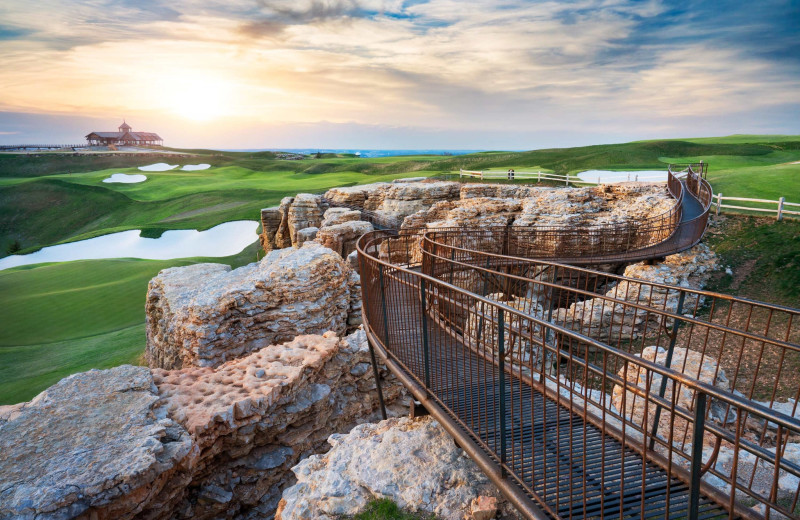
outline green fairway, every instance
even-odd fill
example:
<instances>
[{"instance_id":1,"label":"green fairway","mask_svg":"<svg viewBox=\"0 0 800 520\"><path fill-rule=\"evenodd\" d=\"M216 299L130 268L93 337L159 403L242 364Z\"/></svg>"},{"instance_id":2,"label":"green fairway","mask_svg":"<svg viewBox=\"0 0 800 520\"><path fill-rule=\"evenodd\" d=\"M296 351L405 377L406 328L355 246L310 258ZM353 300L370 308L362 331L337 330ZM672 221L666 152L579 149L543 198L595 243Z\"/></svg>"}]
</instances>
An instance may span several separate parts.
<instances>
[{"instance_id":1,"label":"green fairway","mask_svg":"<svg viewBox=\"0 0 800 520\"><path fill-rule=\"evenodd\" d=\"M0 333L0 405L29 399L64 376L92 368L108 368L124 363L137 363L145 349L144 307L148 281L161 270L170 267L202 262L226 263L235 267L255 261L258 248L253 244L237 255L221 258L196 258L160 261L131 259L93 260L26 266L0 271L0 307L3 311L3 327Z\"/></svg>"},{"instance_id":2,"label":"green fairway","mask_svg":"<svg viewBox=\"0 0 800 520\"><path fill-rule=\"evenodd\" d=\"M574 173L588 169L664 169L667 163L707 161L710 165L708 177L715 191L730 196L775 199L784 195L789 202L800 202L800 164L790 164L800 160L800 136L740 136L652 141L523 152L488 152L459 156L410 156L367 159L329 154L298 160L278 160L273 153L185 151L202 155L196 157L78 156L0 154L0 258L15 241L26 253L44 246L131 229L142 229L145 236L154 237L169 229L205 229L230 220L258 220L260 209L299 192L321 192L330 188L410 177L447 175L456 179L459 168ZM0 272L0 309L4 317L0 337L0 405L28 399L65 375L92 368L104 368L138 360L144 349L144 302L148 281L162 268L206 261L241 265L256 260L256 244L236 256L216 259L191 258L161 261L129 259L99 260L21 267ZM196 171L141 172L135 167L156 162L175 164L210 163L212 169ZM786 245L779 254L794 267L795 227L777 229ZM108 184L101 181L114 173L143 173L149 178L140 184ZM731 287L741 294L767 299L756 287L779 287L768 283ZM729 243L744 244L750 234L766 233L766 229L734 228L744 236ZM786 271L766 260L770 279L786 278ZM715 243L735 263L739 260L718 236ZM797 294L780 286L782 301L793 302ZM758 254L767 258L771 246Z\"/></svg>"}]
</instances>

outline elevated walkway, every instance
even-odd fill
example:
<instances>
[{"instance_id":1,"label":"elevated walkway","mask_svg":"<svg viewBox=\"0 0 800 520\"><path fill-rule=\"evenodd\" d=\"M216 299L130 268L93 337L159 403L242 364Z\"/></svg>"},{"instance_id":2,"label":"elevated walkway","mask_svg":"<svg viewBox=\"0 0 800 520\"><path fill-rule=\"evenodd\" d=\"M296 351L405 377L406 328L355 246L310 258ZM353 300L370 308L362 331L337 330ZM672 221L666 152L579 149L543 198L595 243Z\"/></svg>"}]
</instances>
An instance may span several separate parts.
<instances>
[{"instance_id":1,"label":"elevated walkway","mask_svg":"<svg viewBox=\"0 0 800 520\"><path fill-rule=\"evenodd\" d=\"M800 362L800 311L713 293L635 280L552 261L547 247L540 254L514 255L519 252L534 253L533 246L551 243L505 230L449 230L420 233L378 231L361 238L358 245L365 327L373 351L459 443L510 500L527 518L777 518L781 515L799 519L800 468L787 454L788 443L800 441L800 422L795 417L800 377L791 367ZM617 240L617 249L589 244L591 263L666 255L692 246L702 236L707 216L705 182L690 171L677 194L681 215L661 242L634 249ZM673 367L670 359L690 359L689 352L700 360ZM729 386L713 384L723 369ZM701 369L713 358L720 368ZM638 356L648 346L651 357Z\"/></svg>"}]
</instances>

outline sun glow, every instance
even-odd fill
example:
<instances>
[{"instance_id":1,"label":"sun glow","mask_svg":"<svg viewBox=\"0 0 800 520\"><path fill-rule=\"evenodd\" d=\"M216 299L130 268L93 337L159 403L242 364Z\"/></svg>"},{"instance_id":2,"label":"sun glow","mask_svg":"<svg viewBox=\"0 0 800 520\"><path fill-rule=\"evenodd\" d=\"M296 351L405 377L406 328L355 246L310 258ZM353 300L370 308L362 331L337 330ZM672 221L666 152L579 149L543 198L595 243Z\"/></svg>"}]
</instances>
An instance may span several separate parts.
<instances>
[{"instance_id":1,"label":"sun glow","mask_svg":"<svg viewBox=\"0 0 800 520\"><path fill-rule=\"evenodd\" d=\"M231 86L223 82L206 78L197 78L190 81L182 80L170 84L170 94L164 97L169 100L169 109L182 117L195 121L202 122L215 120L223 117L232 115L232 106L230 100L233 99Z\"/></svg>"}]
</instances>

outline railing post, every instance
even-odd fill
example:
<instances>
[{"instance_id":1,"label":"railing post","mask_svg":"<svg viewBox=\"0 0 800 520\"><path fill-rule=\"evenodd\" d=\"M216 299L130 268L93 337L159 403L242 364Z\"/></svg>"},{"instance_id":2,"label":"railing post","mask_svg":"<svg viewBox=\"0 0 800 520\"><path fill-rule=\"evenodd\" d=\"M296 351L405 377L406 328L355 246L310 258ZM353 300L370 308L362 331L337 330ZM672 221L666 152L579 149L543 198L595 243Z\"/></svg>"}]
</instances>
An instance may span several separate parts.
<instances>
[{"instance_id":1,"label":"railing post","mask_svg":"<svg viewBox=\"0 0 800 520\"><path fill-rule=\"evenodd\" d=\"M717 195L716 213L717 217L720 213L722 198L722 194L720 191Z\"/></svg>"},{"instance_id":2,"label":"railing post","mask_svg":"<svg viewBox=\"0 0 800 520\"><path fill-rule=\"evenodd\" d=\"M783 214L783 208L785 200L785 197L780 197L778 202L777 217L777 221L781 221L783 217L782 212Z\"/></svg>"},{"instance_id":3,"label":"railing post","mask_svg":"<svg viewBox=\"0 0 800 520\"><path fill-rule=\"evenodd\" d=\"M671 366L674 350L677 340L677 336L678 330L683 321L679 318L676 318L670 336L670 341L667 352L664 366L668 368ZM654 449L662 409L662 405L657 403L654 417L654 423L652 429L649 449L652 450ZM681 290L677 306L676 313L678 316L682 315L685 298L685 291ZM660 398L664 397L668 383L667 378L662 376L660 388L658 394Z\"/></svg>"},{"instance_id":4,"label":"railing post","mask_svg":"<svg viewBox=\"0 0 800 520\"><path fill-rule=\"evenodd\" d=\"M383 323L384 335L385 347L387 351L390 349L389 344L388 316L386 303L385 292L385 288L383 270L383 265L379 263L379 279L381 291L381 299L382 309Z\"/></svg>"},{"instance_id":5,"label":"railing post","mask_svg":"<svg viewBox=\"0 0 800 520\"><path fill-rule=\"evenodd\" d=\"M429 350L428 327L427 321L426 296L426 289L425 278L420 279L421 299L422 321L423 356L424 368L424 379L426 392L428 392L430 388L430 363Z\"/></svg>"},{"instance_id":6,"label":"railing post","mask_svg":"<svg viewBox=\"0 0 800 520\"><path fill-rule=\"evenodd\" d=\"M382 419L387 419L387 416L383 394L379 370L376 357L372 343L368 341L369 348L372 367L377 390ZM370 308L369 305L368 291L362 289L363 294L365 299L362 312L366 312ZM362 273L367 273L367 270L361 254L359 256L360 265ZM380 273L382 296L383 301L383 287L382 270L378 273ZM386 326L385 321L386 312L385 309L385 300L384 303L384 326Z\"/></svg>"},{"instance_id":7,"label":"railing post","mask_svg":"<svg viewBox=\"0 0 800 520\"><path fill-rule=\"evenodd\" d=\"M695 406L693 438L692 443L691 472L688 520L697 520L699 516L700 485L702 466L704 424L705 418L707 395L698 390Z\"/></svg>"},{"instance_id":8,"label":"railing post","mask_svg":"<svg viewBox=\"0 0 800 520\"><path fill-rule=\"evenodd\" d=\"M498 362L499 378L500 422L500 433L501 431L500 444L501 474L504 478L506 474L505 464L507 460L506 445L506 413L505 390L505 373L504 369L505 361L505 346L504 313L502 308L498 308L498 354L499 358Z\"/></svg>"}]
</instances>

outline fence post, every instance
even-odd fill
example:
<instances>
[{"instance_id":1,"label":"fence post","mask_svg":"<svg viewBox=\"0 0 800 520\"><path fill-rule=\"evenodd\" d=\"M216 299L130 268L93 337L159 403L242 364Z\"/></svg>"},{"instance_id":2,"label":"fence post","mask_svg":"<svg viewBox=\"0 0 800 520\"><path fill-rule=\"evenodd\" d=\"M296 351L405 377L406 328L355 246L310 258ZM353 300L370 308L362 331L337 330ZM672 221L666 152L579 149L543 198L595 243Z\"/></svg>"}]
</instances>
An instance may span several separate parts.
<instances>
[{"instance_id":1,"label":"fence post","mask_svg":"<svg viewBox=\"0 0 800 520\"><path fill-rule=\"evenodd\" d=\"M505 355L504 334L504 313L502 308L498 308L498 353L499 357L498 364L499 375L500 425L500 430L501 434L500 441L501 476L506 477L506 472L505 465L507 460L506 447L506 420L505 383L504 360Z\"/></svg>"},{"instance_id":2,"label":"fence post","mask_svg":"<svg viewBox=\"0 0 800 520\"><path fill-rule=\"evenodd\" d=\"M717 195L716 213L717 217L720 213L722 198L722 192L719 192Z\"/></svg>"},{"instance_id":3,"label":"fence post","mask_svg":"<svg viewBox=\"0 0 800 520\"><path fill-rule=\"evenodd\" d=\"M683 321L676 317L670 336L670 341L667 352L664 366L668 368L671 366L674 350L677 340L677 333L679 328ZM653 450L655 446L655 442L661 415L662 406L659 402L656 407L649 449ZM676 313L678 316L682 315L685 298L685 291L681 290L677 306ZM663 398L666 392L667 384L667 378L662 376L658 397Z\"/></svg>"},{"instance_id":4,"label":"fence post","mask_svg":"<svg viewBox=\"0 0 800 520\"><path fill-rule=\"evenodd\" d=\"M481 170L480 173L480 178L482 181L484 177L483 176L483 170Z\"/></svg>"},{"instance_id":5,"label":"fence post","mask_svg":"<svg viewBox=\"0 0 800 520\"><path fill-rule=\"evenodd\" d=\"M778 203L777 217L777 221L781 221L783 217L782 212L783 214L783 208L785 200L785 197L780 197Z\"/></svg>"},{"instance_id":6,"label":"fence post","mask_svg":"<svg viewBox=\"0 0 800 520\"><path fill-rule=\"evenodd\" d=\"M703 437L707 395L698 390L695 406L693 438L692 443L691 472L688 520L697 520L699 516L700 482L701 478L703 446Z\"/></svg>"},{"instance_id":7,"label":"fence post","mask_svg":"<svg viewBox=\"0 0 800 520\"><path fill-rule=\"evenodd\" d=\"M429 352L428 329L427 321L426 296L426 288L425 279L420 279L421 295L422 323L423 349L424 372L425 388L426 392L428 392L430 387L430 361Z\"/></svg>"},{"instance_id":8,"label":"fence post","mask_svg":"<svg viewBox=\"0 0 800 520\"><path fill-rule=\"evenodd\" d=\"M541 171L539 171L537 175L537 183L540 183L541 181Z\"/></svg>"}]
</instances>

